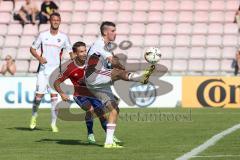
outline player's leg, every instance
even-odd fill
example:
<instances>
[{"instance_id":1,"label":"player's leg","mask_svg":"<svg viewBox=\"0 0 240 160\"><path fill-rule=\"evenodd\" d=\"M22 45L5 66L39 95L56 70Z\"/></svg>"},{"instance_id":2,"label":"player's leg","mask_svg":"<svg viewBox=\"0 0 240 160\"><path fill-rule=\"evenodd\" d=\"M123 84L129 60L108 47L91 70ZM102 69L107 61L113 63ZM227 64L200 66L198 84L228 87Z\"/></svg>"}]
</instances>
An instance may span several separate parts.
<instances>
[{"instance_id":1,"label":"player's leg","mask_svg":"<svg viewBox=\"0 0 240 160\"><path fill-rule=\"evenodd\" d=\"M130 81L134 81L139 82L145 84L147 83L150 76L153 72L155 68L155 67L153 64L151 67L146 69L145 71L141 73L133 72L129 72L125 70L118 69L116 68L112 69L111 73L111 77L113 81L119 80L122 79L120 80Z\"/></svg>"},{"instance_id":2,"label":"player's leg","mask_svg":"<svg viewBox=\"0 0 240 160\"><path fill-rule=\"evenodd\" d=\"M86 111L85 118L85 119L87 130L87 134L88 142L91 143L96 143L96 142L93 131L93 116L94 110L90 102L89 102L87 97L83 96L78 96L74 97L75 102L85 111Z\"/></svg>"},{"instance_id":3,"label":"player's leg","mask_svg":"<svg viewBox=\"0 0 240 160\"><path fill-rule=\"evenodd\" d=\"M45 93L47 88L47 83L45 79L44 75L41 71L37 76L37 81L35 95L32 107L32 116L30 122L30 129L35 129L37 124L37 119L38 113L37 113L43 96L44 96Z\"/></svg>"},{"instance_id":4,"label":"player's leg","mask_svg":"<svg viewBox=\"0 0 240 160\"><path fill-rule=\"evenodd\" d=\"M59 131L56 124L57 120L58 111L57 106L58 99L58 95L54 93L51 93L51 118L52 118L51 120L51 124L52 132L59 132Z\"/></svg>"}]
</instances>

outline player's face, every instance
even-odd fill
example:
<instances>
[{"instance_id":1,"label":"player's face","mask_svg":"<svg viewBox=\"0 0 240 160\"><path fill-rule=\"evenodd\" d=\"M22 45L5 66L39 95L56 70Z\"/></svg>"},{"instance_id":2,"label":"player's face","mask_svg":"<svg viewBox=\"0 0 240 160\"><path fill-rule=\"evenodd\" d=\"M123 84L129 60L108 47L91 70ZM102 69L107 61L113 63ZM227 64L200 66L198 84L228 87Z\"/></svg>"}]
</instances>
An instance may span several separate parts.
<instances>
[{"instance_id":1,"label":"player's face","mask_svg":"<svg viewBox=\"0 0 240 160\"><path fill-rule=\"evenodd\" d=\"M85 46L81 46L77 48L77 52L75 52L76 56L81 60L86 60L87 55L86 51L86 47Z\"/></svg>"},{"instance_id":2,"label":"player's face","mask_svg":"<svg viewBox=\"0 0 240 160\"><path fill-rule=\"evenodd\" d=\"M57 30L58 29L61 22L61 18L57 16L52 16L50 19L51 28L55 30Z\"/></svg>"},{"instance_id":3,"label":"player's face","mask_svg":"<svg viewBox=\"0 0 240 160\"><path fill-rule=\"evenodd\" d=\"M110 26L109 26L106 31L108 32L106 34L109 41L114 41L116 37L116 27Z\"/></svg>"}]
</instances>

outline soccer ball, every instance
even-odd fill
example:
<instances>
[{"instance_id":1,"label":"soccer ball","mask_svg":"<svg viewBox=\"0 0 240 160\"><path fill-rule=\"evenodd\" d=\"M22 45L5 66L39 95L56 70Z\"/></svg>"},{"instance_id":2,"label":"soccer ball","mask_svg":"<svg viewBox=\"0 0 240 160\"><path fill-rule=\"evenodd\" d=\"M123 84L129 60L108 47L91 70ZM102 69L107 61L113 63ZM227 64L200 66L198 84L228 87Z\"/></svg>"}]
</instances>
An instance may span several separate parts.
<instances>
[{"instance_id":1,"label":"soccer ball","mask_svg":"<svg viewBox=\"0 0 240 160\"><path fill-rule=\"evenodd\" d=\"M151 48L147 48L144 55L145 60L149 63L154 64L155 64L160 60L161 56L161 52L159 48L153 47L149 47Z\"/></svg>"}]
</instances>

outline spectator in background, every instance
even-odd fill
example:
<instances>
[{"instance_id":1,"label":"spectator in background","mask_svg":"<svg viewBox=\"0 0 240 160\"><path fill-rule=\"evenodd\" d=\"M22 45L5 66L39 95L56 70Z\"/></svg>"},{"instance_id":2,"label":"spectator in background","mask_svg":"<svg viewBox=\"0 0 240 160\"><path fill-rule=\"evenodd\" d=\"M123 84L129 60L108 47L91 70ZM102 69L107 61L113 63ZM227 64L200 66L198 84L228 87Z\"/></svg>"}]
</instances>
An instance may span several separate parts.
<instances>
[{"instance_id":1,"label":"spectator in background","mask_svg":"<svg viewBox=\"0 0 240 160\"><path fill-rule=\"evenodd\" d=\"M16 20L20 20L21 24L27 24L32 23L33 25L36 24L36 18L38 14L39 11L38 10L35 4L35 3L30 0L25 0L25 4L21 7L17 14L14 14L14 19Z\"/></svg>"},{"instance_id":2,"label":"spectator in background","mask_svg":"<svg viewBox=\"0 0 240 160\"><path fill-rule=\"evenodd\" d=\"M53 1L49 0L44 0L44 1L41 6L41 12L39 16L40 22L40 24L44 24L48 22L49 19L51 14L55 12L58 12L58 7Z\"/></svg>"},{"instance_id":3,"label":"spectator in background","mask_svg":"<svg viewBox=\"0 0 240 160\"><path fill-rule=\"evenodd\" d=\"M11 73L9 74L14 75L16 72L16 66L14 61L10 55L8 55L5 57L5 61L2 66L1 71L2 74L5 75L8 73Z\"/></svg>"},{"instance_id":4,"label":"spectator in background","mask_svg":"<svg viewBox=\"0 0 240 160\"><path fill-rule=\"evenodd\" d=\"M240 32L240 5L239 7L236 13L235 12L234 23L237 23L238 27L239 34Z\"/></svg>"}]
</instances>

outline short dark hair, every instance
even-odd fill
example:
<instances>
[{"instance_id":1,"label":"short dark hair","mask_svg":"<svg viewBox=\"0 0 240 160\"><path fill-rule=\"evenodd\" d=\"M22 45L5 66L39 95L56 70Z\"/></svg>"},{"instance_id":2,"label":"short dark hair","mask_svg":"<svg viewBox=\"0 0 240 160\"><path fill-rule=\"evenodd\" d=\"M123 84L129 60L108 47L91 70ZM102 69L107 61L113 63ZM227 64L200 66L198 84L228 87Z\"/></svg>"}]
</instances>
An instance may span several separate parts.
<instances>
[{"instance_id":1,"label":"short dark hair","mask_svg":"<svg viewBox=\"0 0 240 160\"><path fill-rule=\"evenodd\" d=\"M50 19L54 16L56 16L60 18L61 18L60 13L56 12L54 12L50 15Z\"/></svg>"},{"instance_id":2,"label":"short dark hair","mask_svg":"<svg viewBox=\"0 0 240 160\"><path fill-rule=\"evenodd\" d=\"M111 26L115 27L116 26L115 23L109 21L106 21L102 22L102 23L100 27L101 35L104 35L104 31L106 28L106 26Z\"/></svg>"},{"instance_id":3,"label":"short dark hair","mask_svg":"<svg viewBox=\"0 0 240 160\"><path fill-rule=\"evenodd\" d=\"M87 47L86 46L86 44L84 42L80 41L74 43L72 48L73 52L77 52L77 48L81 46Z\"/></svg>"}]
</instances>

